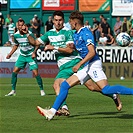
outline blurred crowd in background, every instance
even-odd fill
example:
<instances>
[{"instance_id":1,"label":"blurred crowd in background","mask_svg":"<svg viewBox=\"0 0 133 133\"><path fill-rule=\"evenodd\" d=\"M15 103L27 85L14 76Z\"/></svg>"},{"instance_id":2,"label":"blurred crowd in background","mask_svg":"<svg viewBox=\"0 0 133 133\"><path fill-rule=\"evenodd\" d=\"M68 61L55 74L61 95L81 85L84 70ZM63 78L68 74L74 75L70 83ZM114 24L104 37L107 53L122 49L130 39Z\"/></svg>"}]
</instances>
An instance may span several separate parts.
<instances>
[{"instance_id":1,"label":"blurred crowd in background","mask_svg":"<svg viewBox=\"0 0 133 133\"><path fill-rule=\"evenodd\" d=\"M122 32L126 32L130 35L131 39L130 45L128 46L133 46L133 15L131 15L130 19L127 19L127 17L123 17L121 21L121 19L118 15L118 17L116 17L116 21L114 26L112 28L109 24L106 18L102 15L100 15L98 20L94 16L92 19L94 24L90 25L89 20L85 21L84 26L91 30L94 35L95 42L97 43L97 46L117 46L116 40L116 36L120 33ZM10 16L8 13L7 16L4 20L2 13L0 11L0 46L12 46L12 42L14 33L17 31L17 22L14 22L14 21ZM49 16L47 21L44 24L39 18L36 13L27 25L32 32L35 36L37 38L39 37L46 32L54 28L54 26L52 20L52 16ZM2 42L2 35L3 29L4 27L7 31L8 36L7 41L8 42ZM64 23L64 27L65 27L71 30L71 28L69 22L65 22L67 23ZM44 27L44 31L42 34L40 28L43 27ZM19 20L24 19L20 17Z\"/></svg>"}]
</instances>

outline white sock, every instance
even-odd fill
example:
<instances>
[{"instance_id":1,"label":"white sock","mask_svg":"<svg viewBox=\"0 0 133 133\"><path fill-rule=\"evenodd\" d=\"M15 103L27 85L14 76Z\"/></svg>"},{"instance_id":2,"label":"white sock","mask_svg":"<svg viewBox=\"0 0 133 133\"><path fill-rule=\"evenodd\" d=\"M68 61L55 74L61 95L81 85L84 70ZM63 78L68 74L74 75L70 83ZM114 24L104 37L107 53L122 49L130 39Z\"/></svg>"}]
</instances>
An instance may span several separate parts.
<instances>
[{"instance_id":1,"label":"white sock","mask_svg":"<svg viewBox=\"0 0 133 133\"><path fill-rule=\"evenodd\" d=\"M113 99L116 99L117 97L117 95L115 94L113 94Z\"/></svg>"},{"instance_id":2,"label":"white sock","mask_svg":"<svg viewBox=\"0 0 133 133\"><path fill-rule=\"evenodd\" d=\"M67 105L63 105L62 108L66 109L67 111L68 109Z\"/></svg>"},{"instance_id":3,"label":"white sock","mask_svg":"<svg viewBox=\"0 0 133 133\"><path fill-rule=\"evenodd\" d=\"M54 116L57 110L53 108L50 109L50 110L53 114Z\"/></svg>"}]
</instances>

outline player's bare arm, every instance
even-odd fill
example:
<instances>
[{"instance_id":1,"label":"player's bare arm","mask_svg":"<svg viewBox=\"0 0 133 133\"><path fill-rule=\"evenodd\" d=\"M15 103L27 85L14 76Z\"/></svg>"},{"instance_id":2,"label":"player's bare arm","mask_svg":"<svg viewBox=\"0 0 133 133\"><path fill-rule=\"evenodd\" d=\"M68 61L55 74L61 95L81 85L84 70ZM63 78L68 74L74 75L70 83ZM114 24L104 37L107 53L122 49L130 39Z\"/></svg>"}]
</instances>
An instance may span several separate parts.
<instances>
[{"instance_id":1,"label":"player's bare arm","mask_svg":"<svg viewBox=\"0 0 133 133\"><path fill-rule=\"evenodd\" d=\"M31 45L36 46L36 42L34 38L31 36L30 36L27 25L25 23L22 27L22 31L25 35L26 34L27 37L29 42L30 42Z\"/></svg>"},{"instance_id":2,"label":"player's bare arm","mask_svg":"<svg viewBox=\"0 0 133 133\"><path fill-rule=\"evenodd\" d=\"M85 58L81 60L78 64L73 67L73 71L76 72L78 71L80 67L88 61L92 59L95 55L96 54L95 51L94 47L91 43L90 45L89 43L88 48L89 51Z\"/></svg>"},{"instance_id":3,"label":"player's bare arm","mask_svg":"<svg viewBox=\"0 0 133 133\"><path fill-rule=\"evenodd\" d=\"M6 59L10 59L10 58L12 55L17 49L19 45L14 45L12 49L8 55L7 54Z\"/></svg>"},{"instance_id":4,"label":"player's bare arm","mask_svg":"<svg viewBox=\"0 0 133 133\"><path fill-rule=\"evenodd\" d=\"M39 46L36 46L35 49L32 54L32 58L35 58L36 56L37 48L38 50Z\"/></svg>"},{"instance_id":5,"label":"player's bare arm","mask_svg":"<svg viewBox=\"0 0 133 133\"><path fill-rule=\"evenodd\" d=\"M28 41L29 41L31 45L36 46L36 42L34 38L32 36L31 37L29 33L25 34L27 35Z\"/></svg>"},{"instance_id":6,"label":"player's bare arm","mask_svg":"<svg viewBox=\"0 0 133 133\"><path fill-rule=\"evenodd\" d=\"M68 45L66 45L68 46L64 48L58 47L53 46L49 44L50 45L46 45L44 49L44 51L51 50L58 50L58 51L63 53L70 54L72 53L74 49Z\"/></svg>"}]
</instances>

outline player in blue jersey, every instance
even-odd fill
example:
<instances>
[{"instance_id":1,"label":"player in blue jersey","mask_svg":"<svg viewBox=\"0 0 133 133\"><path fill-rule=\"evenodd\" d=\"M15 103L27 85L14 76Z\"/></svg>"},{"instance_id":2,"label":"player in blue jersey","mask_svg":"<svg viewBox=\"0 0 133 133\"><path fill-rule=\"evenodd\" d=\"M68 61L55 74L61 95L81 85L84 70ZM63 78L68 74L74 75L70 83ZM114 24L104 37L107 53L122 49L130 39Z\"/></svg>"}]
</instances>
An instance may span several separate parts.
<instances>
[{"instance_id":1,"label":"player in blue jersey","mask_svg":"<svg viewBox=\"0 0 133 133\"><path fill-rule=\"evenodd\" d=\"M96 54L94 39L92 34L91 31L84 27L83 26L83 22L84 18L82 14L80 12L76 11L74 12L72 12L70 16L70 20L71 28L76 30L76 31L73 37L74 37L74 45L77 50L82 58L82 59L78 64L73 67L74 74L66 80L62 82L60 88L60 92L53 105L51 109L44 109L39 106L37 106L37 108L40 114L46 117L46 119L50 120L53 119L54 116L57 111L63 102L67 97L69 88L78 84L83 84L85 80L86 79L90 79L90 78L98 85L101 90L102 93L105 94L116 94L114 93L125 95L133 95L133 89L128 88L123 86L118 85L110 86L108 83L107 78L105 74L102 69L102 64L97 53ZM84 68L80 70L79 69L83 64Z\"/></svg>"},{"instance_id":2,"label":"player in blue jersey","mask_svg":"<svg viewBox=\"0 0 133 133\"><path fill-rule=\"evenodd\" d=\"M68 44L72 44L74 43L72 35L74 33L63 26L64 22L64 16L63 12L59 11L55 11L53 14L53 20L54 26L55 28L47 32L42 36L36 40L36 44L38 45L48 43L46 42L50 42L51 45L47 45L45 48L45 50L49 50L48 49L52 50L56 50L55 57L56 55L57 64L59 68L59 71L55 79L53 87L57 96L58 96L60 89L60 85L64 80L68 78L74 73L72 69L81 59L77 51L73 51L73 49L68 48L68 50L64 49L66 50L62 51L62 48L67 47ZM112 98L115 103L117 110L119 111L122 109L122 105L118 95L114 94L112 95L107 95ZM62 105L58 111L58 114L68 116L70 113L68 109L68 107L65 101L62 104ZM99 91L99 88L93 81L89 80L84 84L89 90L94 91ZM29 40L35 45L34 42L35 42L34 38L30 38L33 36L27 34ZM29 31L25 30L27 31L22 31L26 33ZM59 48L58 49L58 50L55 49ZM69 52L72 51L72 53Z\"/></svg>"},{"instance_id":3,"label":"player in blue jersey","mask_svg":"<svg viewBox=\"0 0 133 133\"><path fill-rule=\"evenodd\" d=\"M47 45L45 48L45 50L56 50L55 57L56 55L57 64L59 68L59 71L55 79L53 87L57 96L58 96L60 89L60 84L66 79L70 77L74 73L72 69L79 61L80 63L81 58L78 53L78 52L74 50L74 52L72 48L67 47L68 44L74 44L73 37L73 32L69 30L63 26L64 22L64 16L63 12L59 11L55 11L53 14L53 20L54 26L55 28L47 32L42 36L35 41L30 34L29 36L26 29L26 31L22 31L25 32L27 34L28 38L33 45L37 45L44 44L48 42L50 42L51 45ZM56 114L68 116L70 113L68 109L68 107L65 101L62 104L62 105ZM89 80L83 84L90 90L93 91L98 91L99 93L99 88L92 80ZM117 109L119 112L122 108L122 105L118 95L114 94L110 95L106 95L112 98L115 103ZM66 46L69 50L67 54L67 49L62 49ZM71 51L73 52L70 52Z\"/></svg>"}]
</instances>

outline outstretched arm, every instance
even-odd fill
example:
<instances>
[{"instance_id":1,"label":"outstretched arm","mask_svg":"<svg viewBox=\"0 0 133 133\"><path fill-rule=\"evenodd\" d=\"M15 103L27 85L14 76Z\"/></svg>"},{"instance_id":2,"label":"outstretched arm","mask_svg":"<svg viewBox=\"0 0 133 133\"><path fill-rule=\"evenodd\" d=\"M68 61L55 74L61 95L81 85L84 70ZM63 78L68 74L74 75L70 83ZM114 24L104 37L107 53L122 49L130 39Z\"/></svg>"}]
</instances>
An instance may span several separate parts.
<instances>
[{"instance_id":1,"label":"outstretched arm","mask_svg":"<svg viewBox=\"0 0 133 133\"><path fill-rule=\"evenodd\" d=\"M89 51L87 55L86 55L84 59L81 60L78 64L73 67L73 71L76 72L78 71L80 67L88 61L92 59L95 55L96 53L94 47L95 46L91 44L89 45L88 46L88 51Z\"/></svg>"},{"instance_id":2,"label":"outstretched arm","mask_svg":"<svg viewBox=\"0 0 133 133\"><path fill-rule=\"evenodd\" d=\"M72 46L73 46L73 44L69 44L64 48L53 46L49 44L50 45L46 45L44 50L46 51L47 50L55 50L62 53L71 54L73 51L74 50Z\"/></svg>"},{"instance_id":3,"label":"outstretched arm","mask_svg":"<svg viewBox=\"0 0 133 133\"><path fill-rule=\"evenodd\" d=\"M12 49L8 55L7 54L6 59L10 59L10 58L12 55L17 49L19 45L14 45Z\"/></svg>"},{"instance_id":4,"label":"outstretched arm","mask_svg":"<svg viewBox=\"0 0 133 133\"><path fill-rule=\"evenodd\" d=\"M36 46L35 49L32 54L32 58L35 58L36 56L36 52L39 47L40 46Z\"/></svg>"}]
</instances>

